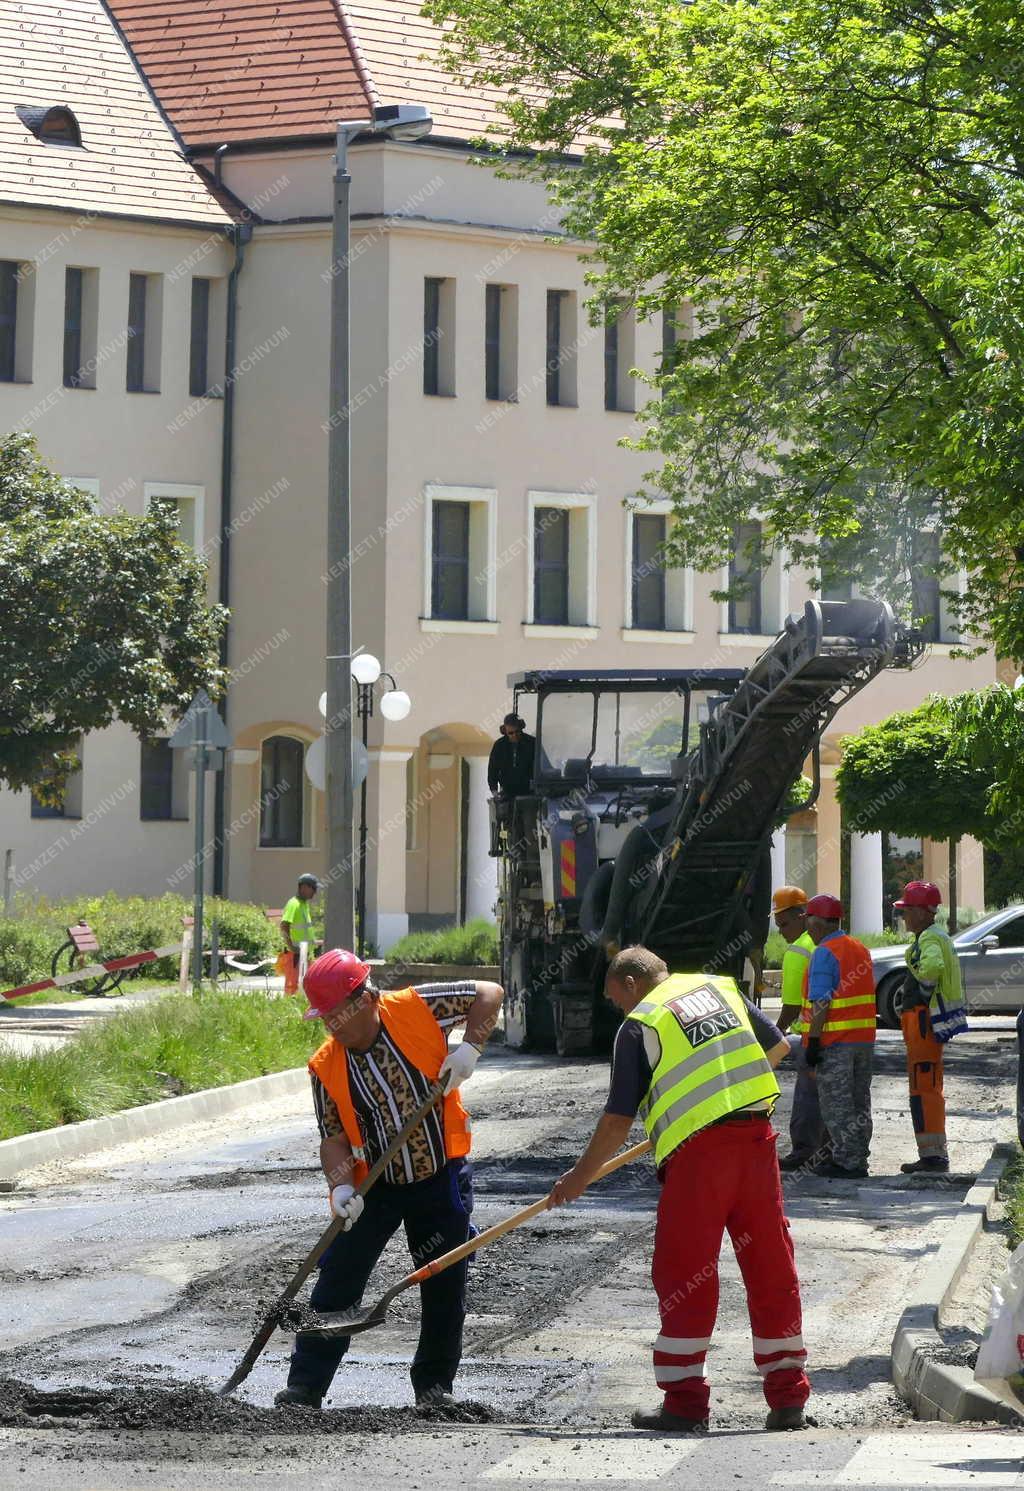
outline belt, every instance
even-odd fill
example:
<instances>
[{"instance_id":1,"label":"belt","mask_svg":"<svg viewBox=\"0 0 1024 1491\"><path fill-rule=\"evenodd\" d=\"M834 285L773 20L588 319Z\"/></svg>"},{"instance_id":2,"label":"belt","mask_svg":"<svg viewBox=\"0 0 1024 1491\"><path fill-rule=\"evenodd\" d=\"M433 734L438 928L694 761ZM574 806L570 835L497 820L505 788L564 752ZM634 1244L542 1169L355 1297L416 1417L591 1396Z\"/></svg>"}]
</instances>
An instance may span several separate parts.
<instances>
[{"instance_id":1,"label":"belt","mask_svg":"<svg viewBox=\"0 0 1024 1491\"><path fill-rule=\"evenodd\" d=\"M712 1122L708 1127L713 1127L721 1124L738 1121L764 1121L770 1119L770 1110L764 1109L755 1111L745 1110L732 1112Z\"/></svg>"}]
</instances>

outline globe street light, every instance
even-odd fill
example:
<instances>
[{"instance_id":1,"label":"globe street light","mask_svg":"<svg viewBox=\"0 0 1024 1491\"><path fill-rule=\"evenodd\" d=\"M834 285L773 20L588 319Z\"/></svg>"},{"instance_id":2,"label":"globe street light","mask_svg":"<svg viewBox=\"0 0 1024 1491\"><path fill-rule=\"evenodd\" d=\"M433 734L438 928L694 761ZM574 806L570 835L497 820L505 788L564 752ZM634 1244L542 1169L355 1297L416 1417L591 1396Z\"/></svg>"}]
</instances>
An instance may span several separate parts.
<instances>
[{"instance_id":1,"label":"globe street light","mask_svg":"<svg viewBox=\"0 0 1024 1491\"><path fill-rule=\"evenodd\" d=\"M361 135L379 135L395 140L416 140L429 133L433 122L428 110L421 105L394 105L375 108L369 120L338 123L334 179L330 365L326 601L327 622L326 731L328 836L328 869L325 898L325 947L353 946L352 847L352 743L351 688L348 671L352 658L350 553L351 549L350 324L350 177L347 165L348 143Z\"/></svg>"}]
</instances>

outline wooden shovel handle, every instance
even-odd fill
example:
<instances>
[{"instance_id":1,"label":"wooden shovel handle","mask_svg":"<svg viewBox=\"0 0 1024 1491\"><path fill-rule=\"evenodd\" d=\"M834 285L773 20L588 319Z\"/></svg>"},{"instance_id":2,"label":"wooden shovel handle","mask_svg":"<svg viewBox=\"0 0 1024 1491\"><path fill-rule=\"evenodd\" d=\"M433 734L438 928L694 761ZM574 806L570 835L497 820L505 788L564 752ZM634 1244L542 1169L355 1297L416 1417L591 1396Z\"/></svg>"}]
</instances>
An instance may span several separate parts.
<instances>
[{"instance_id":1,"label":"wooden shovel handle","mask_svg":"<svg viewBox=\"0 0 1024 1491\"><path fill-rule=\"evenodd\" d=\"M422 1267L402 1280L401 1289L424 1281L512 1231L548 1208L548 1196L517 1212ZM601 1179L648 1152L651 1147L650 1141L646 1140L617 1155L600 1167L594 1177L594 1182Z\"/></svg>"}]
</instances>

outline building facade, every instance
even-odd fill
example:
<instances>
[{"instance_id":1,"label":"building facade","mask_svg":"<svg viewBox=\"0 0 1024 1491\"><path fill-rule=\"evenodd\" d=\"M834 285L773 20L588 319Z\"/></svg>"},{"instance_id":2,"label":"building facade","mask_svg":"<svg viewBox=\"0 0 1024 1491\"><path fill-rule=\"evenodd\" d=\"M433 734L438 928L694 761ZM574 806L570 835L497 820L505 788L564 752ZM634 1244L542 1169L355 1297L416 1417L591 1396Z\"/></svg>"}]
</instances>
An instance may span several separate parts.
<instances>
[{"instance_id":1,"label":"building facade","mask_svg":"<svg viewBox=\"0 0 1024 1491\"><path fill-rule=\"evenodd\" d=\"M210 559L211 590L230 604L228 722L232 742L212 853L228 895L278 905L301 870L326 870L325 809L316 766L324 660L333 147L335 121L365 118L381 104L424 103L434 116L433 134L414 145L364 138L352 146L352 578L355 644L375 654L413 703L402 723L369 720L367 932L383 950L407 929L493 914L496 863L487 856L486 756L510 702L505 675L525 668L747 666L812 591L811 579L776 555L741 601L714 601L724 577L663 570L652 560L672 521L666 505L635 503L648 461L621 446L649 392L629 369L654 369L671 329L624 314L609 330L587 314L585 246L564 237L539 183L498 179L471 144L497 118L495 97L467 96L438 68L433 28L397 0L283 0L269 20L235 0L210 7L68 0L30 6L44 42L71 13L95 31L141 111L113 152L139 179L101 204L75 169L105 127L97 71L54 75L6 64L0 149L32 153L24 175L45 184L59 160L67 199L36 199L16 184L0 204L0 257L37 291L19 298L17 339L31 337L32 360L0 383L0 427L33 429L53 466L106 503L176 502L185 535ZM26 794L0 793L0 846L14 849L16 888L55 896L87 890L191 890L188 784L166 753L115 728L84 742L82 779L69 792L63 824L37 818ZM934 693L984 686L996 677L993 657L953 660L947 619L934 603L934 641L914 673L880 677L840 713L824 746L824 780L818 805L775 837L776 873L815 889L838 889L842 839L833 781L843 735ZM883 843L869 835L850 846L853 925L866 931L882 922ZM27 104L62 104L82 120L83 142L54 157L13 111ZM174 170L179 213L136 211L156 138ZM77 305L96 349L95 387L66 383L66 346ZM961 844L960 904L985 904L980 849ZM891 844L886 861L923 855L923 872L945 882L944 846ZM117 342L142 317L146 351ZM735 566L748 565L752 533L741 533ZM205 325L206 369L197 371L197 329Z\"/></svg>"}]
</instances>

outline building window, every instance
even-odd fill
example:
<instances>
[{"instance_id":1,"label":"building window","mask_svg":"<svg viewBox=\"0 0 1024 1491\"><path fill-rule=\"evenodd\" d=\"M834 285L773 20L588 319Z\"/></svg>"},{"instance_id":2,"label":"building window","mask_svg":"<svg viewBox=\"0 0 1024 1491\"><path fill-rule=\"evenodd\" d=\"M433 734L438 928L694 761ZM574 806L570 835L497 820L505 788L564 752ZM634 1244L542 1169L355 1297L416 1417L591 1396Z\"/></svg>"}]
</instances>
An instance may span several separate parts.
<instances>
[{"instance_id":1,"label":"building window","mask_svg":"<svg viewBox=\"0 0 1024 1491\"><path fill-rule=\"evenodd\" d=\"M80 147L82 142L79 124L73 112L67 107L57 105L53 106L17 106L16 111L18 116L35 137L45 144L60 144Z\"/></svg>"},{"instance_id":2,"label":"building window","mask_svg":"<svg viewBox=\"0 0 1024 1491\"><path fill-rule=\"evenodd\" d=\"M518 292L515 286L488 284L485 288L485 395L488 400L515 401L517 392L518 364Z\"/></svg>"},{"instance_id":3,"label":"building window","mask_svg":"<svg viewBox=\"0 0 1024 1491\"><path fill-rule=\"evenodd\" d=\"M469 619L470 517L470 505L464 502L440 500L433 503L433 528L431 614L434 618L464 620Z\"/></svg>"},{"instance_id":4,"label":"building window","mask_svg":"<svg viewBox=\"0 0 1024 1491\"><path fill-rule=\"evenodd\" d=\"M146 483L144 487L144 498L147 509L158 508L175 518L180 541L202 555L204 539L204 488L193 486L178 486L166 483Z\"/></svg>"},{"instance_id":5,"label":"building window","mask_svg":"<svg viewBox=\"0 0 1024 1491\"><path fill-rule=\"evenodd\" d=\"M425 568L424 596L425 619L458 623L494 622L496 601L495 510L496 493L495 489L428 484L425 490L426 499Z\"/></svg>"},{"instance_id":6,"label":"building window","mask_svg":"<svg viewBox=\"0 0 1024 1491\"><path fill-rule=\"evenodd\" d=\"M762 588L764 575L761 527L759 523L740 524L735 531L733 553L729 568L729 583L730 597L728 605L728 630L735 633L760 634L763 628Z\"/></svg>"},{"instance_id":7,"label":"building window","mask_svg":"<svg viewBox=\"0 0 1024 1491\"><path fill-rule=\"evenodd\" d=\"M575 407L577 401L576 378L576 296L574 292L563 290L547 290L546 306L546 397L548 406Z\"/></svg>"},{"instance_id":8,"label":"building window","mask_svg":"<svg viewBox=\"0 0 1024 1491\"><path fill-rule=\"evenodd\" d=\"M188 819L188 751L172 750L166 737L141 742L140 777L140 818L144 821L179 821Z\"/></svg>"},{"instance_id":9,"label":"building window","mask_svg":"<svg viewBox=\"0 0 1024 1491\"><path fill-rule=\"evenodd\" d=\"M912 623L926 642L942 641L942 603L940 577L936 571L941 559L939 535L933 530L914 534L911 549L911 601Z\"/></svg>"},{"instance_id":10,"label":"building window","mask_svg":"<svg viewBox=\"0 0 1024 1491\"><path fill-rule=\"evenodd\" d=\"M667 535L667 517L660 515L634 514L632 518L632 626L639 629L652 630L664 630L666 626L666 574L663 556L663 548Z\"/></svg>"},{"instance_id":11,"label":"building window","mask_svg":"<svg viewBox=\"0 0 1024 1491\"><path fill-rule=\"evenodd\" d=\"M157 393L160 387L162 296L163 275L131 273L129 277L129 295L127 329L126 391L131 392Z\"/></svg>"},{"instance_id":12,"label":"building window","mask_svg":"<svg viewBox=\"0 0 1024 1491\"><path fill-rule=\"evenodd\" d=\"M569 621L569 584L570 510L565 508L538 507L534 508L534 577L533 618L536 625L567 625Z\"/></svg>"},{"instance_id":13,"label":"building window","mask_svg":"<svg viewBox=\"0 0 1024 1491\"><path fill-rule=\"evenodd\" d=\"M210 294L211 280L195 276L192 280L191 295L189 362L189 392L192 397L204 397L208 395L210 381L209 373Z\"/></svg>"},{"instance_id":14,"label":"building window","mask_svg":"<svg viewBox=\"0 0 1024 1491\"><path fill-rule=\"evenodd\" d=\"M305 788L304 763L305 747L301 741L285 736L273 736L263 742L261 753L261 794L260 847L301 847L304 842L304 802Z\"/></svg>"},{"instance_id":15,"label":"building window","mask_svg":"<svg viewBox=\"0 0 1024 1491\"><path fill-rule=\"evenodd\" d=\"M16 374L16 350L19 266L16 262L0 260L0 381L14 381Z\"/></svg>"},{"instance_id":16,"label":"building window","mask_svg":"<svg viewBox=\"0 0 1024 1491\"><path fill-rule=\"evenodd\" d=\"M98 301L98 271L69 266L65 274L65 293L63 355L63 385L67 388L95 388L97 355L96 340Z\"/></svg>"},{"instance_id":17,"label":"building window","mask_svg":"<svg viewBox=\"0 0 1024 1491\"><path fill-rule=\"evenodd\" d=\"M453 397L455 393L455 281L450 278L426 277L424 281L423 351L423 391L427 396Z\"/></svg>"},{"instance_id":18,"label":"building window","mask_svg":"<svg viewBox=\"0 0 1024 1491\"><path fill-rule=\"evenodd\" d=\"M822 538L819 549L819 559L821 583L820 592L820 600L831 602L847 602L853 598L854 588L853 580L845 570L845 563L840 549L834 540Z\"/></svg>"},{"instance_id":19,"label":"building window","mask_svg":"<svg viewBox=\"0 0 1024 1491\"><path fill-rule=\"evenodd\" d=\"M82 814L83 743L80 739L74 749L79 761L79 767L67 777L63 793L58 804L48 805L41 802L33 791L30 801L30 816L34 819L80 819Z\"/></svg>"},{"instance_id":20,"label":"building window","mask_svg":"<svg viewBox=\"0 0 1024 1491\"><path fill-rule=\"evenodd\" d=\"M612 319L606 320L604 331L604 404L605 410L632 412L634 408L634 382L629 373L635 357L635 324L633 314L623 301L617 299L609 311Z\"/></svg>"}]
</instances>

